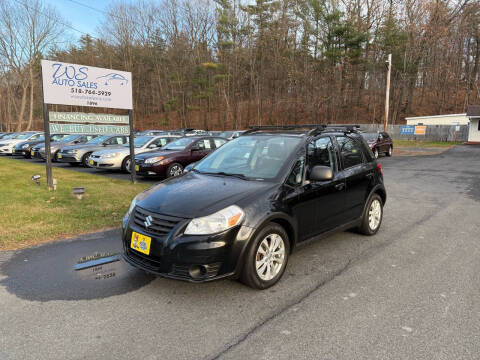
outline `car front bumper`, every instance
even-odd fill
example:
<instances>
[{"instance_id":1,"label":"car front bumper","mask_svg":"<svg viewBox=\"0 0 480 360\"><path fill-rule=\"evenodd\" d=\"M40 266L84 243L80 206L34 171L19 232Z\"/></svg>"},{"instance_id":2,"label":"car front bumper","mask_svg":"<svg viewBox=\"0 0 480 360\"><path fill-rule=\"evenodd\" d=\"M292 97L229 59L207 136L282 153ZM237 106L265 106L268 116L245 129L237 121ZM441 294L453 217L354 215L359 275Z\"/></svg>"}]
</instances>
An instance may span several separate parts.
<instances>
[{"instance_id":1,"label":"car front bumper","mask_svg":"<svg viewBox=\"0 0 480 360\"><path fill-rule=\"evenodd\" d=\"M58 162L73 163L77 163L81 162L81 157L77 154L63 153L59 153L57 156L57 160Z\"/></svg>"},{"instance_id":2,"label":"car front bumper","mask_svg":"<svg viewBox=\"0 0 480 360\"><path fill-rule=\"evenodd\" d=\"M99 158L89 157L88 162L89 167L100 169L114 169L116 170L121 169L122 163L122 159L120 158Z\"/></svg>"},{"instance_id":3,"label":"car front bumper","mask_svg":"<svg viewBox=\"0 0 480 360\"><path fill-rule=\"evenodd\" d=\"M246 226L241 226L233 228L221 233L209 235L184 235L183 232L190 219L181 219L177 225L165 236L159 236L151 233L143 226L131 219L135 216L133 212L129 219L124 219L123 228L123 237L124 259L133 266L163 277L192 282L206 282L228 277L237 277L242 269L242 255L248 241L252 235L254 229ZM146 255L131 248L131 241L133 232L151 237L150 254ZM194 269L201 269L200 273L195 273Z\"/></svg>"},{"instance_id":4,"label":"car front bumper","mask_svg":"<svg viewBox=\"0 0 480 360\"><path fill-rule=\"evenodd\" d=\"M0 154L8 155L12 155L13 151L13 148L8 146L5 146L0 148Z\"/></svg>"},{"instance_id":5,"label":"car front bumper","mask_svg":"<svg viewBox=\"0 0 480 360\"><path fill-rule=\"evenodd\" d=\"M144 164L146 163L136 161L136 173L141 176L155 176L166 177L166 172L168 165L152 164Z\"/></svg>"}]
</instances>

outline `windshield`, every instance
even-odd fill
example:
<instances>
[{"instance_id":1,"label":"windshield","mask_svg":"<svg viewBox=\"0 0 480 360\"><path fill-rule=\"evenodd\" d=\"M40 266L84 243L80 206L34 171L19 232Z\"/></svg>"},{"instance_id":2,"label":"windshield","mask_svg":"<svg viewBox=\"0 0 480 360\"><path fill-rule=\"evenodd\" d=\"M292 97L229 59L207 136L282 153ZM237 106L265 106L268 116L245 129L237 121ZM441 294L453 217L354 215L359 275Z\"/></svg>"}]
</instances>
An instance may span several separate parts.
<instances>
[{"instance_id":1,"label":"windshield","mask_svg":"<svg viewBox=\"0 0 480 360\"><path fill-rule=\"evenodd\" d=\"M378 138L378 133L363 133L361 134L366 141L376 141Z\"/></svg>"},{"instance_id":2,"label":"windshield","mask_svg":"<svg viewBox=\"0 0 480 360\"><path fill-rule=\"evenodd\" d=\"M26 133L22 134L18 134L15 138L16 139L27 139L33 136L35 134L31 133Z\"/></svg>"},{"instance_id":3,"label":"windshield","mask_svg":"<svg viewBox=\"0 0 480 360\"><path fill-rule=\"evenodd\" d=\"M162 148L162 150L183 150L194 141L198 139L192 138L182 138L180 139L179 139L170 143Z\"/></svg>"},{"instance_id":4,"label":"windshield","mask_svg":"<svg viewBox=\"0 0 480 360\"><path fill-rule=\"evenodd\" d=\"M107 136L103 135L105 136L100 136L93 139L87 142L86 144L90 145L93 144L100 144L104 142L106 140L110 138L110 136Z\"/></svg>"},{"instance_id":5,"label":"windshield","mask_svg":"<svg viewBox=\"0 0 480 360\"><path fill-rule=\"evenodd\" d=\"M74 135L70 135L65 137L61 139L61 142L69 142L73 141L81 135L75 134Z\"/></svg>"},{"instance_id":6,"label":"windshield","mask_svg":"<svg viewBox=\"0 0 480 360\"><path fill-rule=\"evenodd\" d=\"M59 141L69 136L65 134L55 134L51 136L51 141ZM44 136L42 136L42 138L37 140L44 140Z\"/></svg>"},{"instance_id":7,"label":"windshield","mask_svg":"<svg viewBox=\"0 0 480 360\"><path fill-rule=\"evenodd\" d=\"M233 131L225 131L227 132L223 132L218 136L226 138L230 137L233 133Z\"/></svg>"},{"instance_id":8,"label":"windshield","mask_svg":"<svg viewBox=\"0 0 480 360\"><path fill-rule=\"evenodd\" d=\"M250 178L259 179L272 179L278 176L281 169L289 159L291 154L301 141L299 137L277 136L270 136L246 136L240 137L227 143L201 161L194 167L195 171L202 173L222 173L240 175Z\"/></svg>"},{"instance_id":9,"label":"windshield","mask_svg":"<svg viewBox=\"0 0 480 360\"><path fill-rule=\"evenodd\" d=\"M151 136L142 136L134 139L134 147L136 148L140 148L150 141L153 137ZM127 143L122 146L126 147L128 147L131 145Z\"/></svg>"}]
</instances>

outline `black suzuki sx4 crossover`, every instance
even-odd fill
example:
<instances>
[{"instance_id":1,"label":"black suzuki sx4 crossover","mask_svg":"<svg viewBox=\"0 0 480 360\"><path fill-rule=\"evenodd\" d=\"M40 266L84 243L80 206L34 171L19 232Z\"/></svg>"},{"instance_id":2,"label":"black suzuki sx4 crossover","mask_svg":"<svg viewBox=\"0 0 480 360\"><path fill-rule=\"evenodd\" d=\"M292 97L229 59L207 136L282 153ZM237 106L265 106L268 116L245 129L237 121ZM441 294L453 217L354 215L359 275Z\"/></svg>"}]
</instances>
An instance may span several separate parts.
<instances>
[{"instance_id":1,"label":"black suzuki sx4 crossover","mask_svg":"<svg viewBox=\"0 0 480 360\"><path fill-rule=\"evenodd\" d=\"M319 125L302 132L299 127L256 127L227 143L198 162L189 170L179 176L170 178L139 194L133 201L123 221L124 259L133 266L161 276L195 282L203 282L227 277L238 278L251 287L262 289L270 287L282 277L293 249L305 241L347 229L355 229L366 235L374 235L381 225L386 195L381 166L376 161L368 145L354 126L328 127Z\"/></svg>"}]
</instances>

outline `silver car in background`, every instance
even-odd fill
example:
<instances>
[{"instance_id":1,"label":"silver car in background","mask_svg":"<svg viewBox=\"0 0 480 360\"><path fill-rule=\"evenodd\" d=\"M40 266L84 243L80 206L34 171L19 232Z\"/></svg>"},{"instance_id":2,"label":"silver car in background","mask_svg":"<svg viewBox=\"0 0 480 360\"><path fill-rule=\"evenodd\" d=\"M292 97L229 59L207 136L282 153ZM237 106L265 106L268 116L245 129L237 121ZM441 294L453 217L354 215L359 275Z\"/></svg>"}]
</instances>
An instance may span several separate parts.
<instances>
[{"instance_id":1,"label":"silver car in background","mask_svg":"<svg viewBox=\"0 0 480 360\"><path fill-rule=\"evenodd\" d=\"M65 147L73 145L83 144L89 141L98 136L99 135L89 135L77 134L73 134L63 138L60 141L50 142L51 158L53 162L58 161L58 155L61 150ZM42 143L35 146L31 149L31 157L44 160L46 159L45 146L46 144Z\"/></svg>"},{"instance_id":2,"label":"silver car in background","mask_svg":"<svg viewBox=\"0 0 480 360\"><path fill-rule=\"evenodd\" d=\"M22 142L29 140L35 140L40 138L44 134L41 132L28 131L24 132L21 132L6 138L2 139L0 142L0 154L5 155L12 155L13 153L14 146Z\"/></svg>"},{"instance_id":3,"label":"silver car in background","mask_svg":"<svg viewBox=\"0 0 480 360\"><path fill-rule=\"evenodd\" d=\"M85 167L88 167L88 159L93 152L111 148L120 148L129 141L129 136L123 135L103 135L95 138L84 144L65 147L58 153L58 161L68 163L73 166L81 164Z\"/></svg>"},{"instance_id":4,"label":"silver car in background","mask_svg":"<svg viewBox=\"0 0 480 360\"><path fill-rule=\"evenodd\" d=\"M88 165L93 168L105 170L103 169L130 171L130 148L129 144L126 144L121 148L100 150L92 153L88 159ZM134 149L135 155L150 151L159 149L174 140L179 138L181 136L164 135L160 136L141 136L134 139Z\"/></svg>"}]
</instances>

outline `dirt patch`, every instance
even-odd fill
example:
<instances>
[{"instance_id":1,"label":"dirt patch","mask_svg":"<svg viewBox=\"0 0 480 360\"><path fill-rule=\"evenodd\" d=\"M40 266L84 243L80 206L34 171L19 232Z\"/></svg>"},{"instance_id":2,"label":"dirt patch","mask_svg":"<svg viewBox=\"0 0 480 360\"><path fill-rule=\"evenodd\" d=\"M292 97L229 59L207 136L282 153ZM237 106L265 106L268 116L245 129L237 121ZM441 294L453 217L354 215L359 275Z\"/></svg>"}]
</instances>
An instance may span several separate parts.
<instances>
[{"instance_id":1,"label":"dirt patch","mask_svg":"<svg viewBox=\"0 0 480 360\"><path fill-rule=\"evenodd\" d=\"M395 156L423 156L436 155L441 153L453 147L454 146L450 147L430 147L418 148L398 147L394 149L393 154Z\"/></svg>"}]
</instances>

